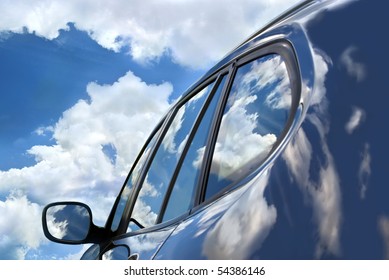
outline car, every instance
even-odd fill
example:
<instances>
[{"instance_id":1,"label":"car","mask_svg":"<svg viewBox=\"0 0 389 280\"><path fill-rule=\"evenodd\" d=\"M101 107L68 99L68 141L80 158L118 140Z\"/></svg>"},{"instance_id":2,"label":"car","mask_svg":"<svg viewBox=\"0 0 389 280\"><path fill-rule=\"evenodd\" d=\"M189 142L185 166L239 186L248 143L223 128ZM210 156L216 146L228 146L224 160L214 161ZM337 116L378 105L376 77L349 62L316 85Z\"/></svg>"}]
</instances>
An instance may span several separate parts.
<instances>
[{"instance_id":1,"label":"car","mask_svg":"<svg viewBox=\"0 0 389 280\"><path fill-rule=\"evenodd\" d=\"M92 223L92 210L82 202L58 202L47 205L42 212L43 231L49 240L66 244L92 244L85 252L81 259L169 259L378 259L389 258L389 190L387 180L389 150L388 123L388 77L389 53L386 49L385 4L368 1L343 0L339 1L303 1L272 21L235 48L187 90L159 123L140 152L114 204L105 226L100 228Z\"/></svg>"}]
</instances>

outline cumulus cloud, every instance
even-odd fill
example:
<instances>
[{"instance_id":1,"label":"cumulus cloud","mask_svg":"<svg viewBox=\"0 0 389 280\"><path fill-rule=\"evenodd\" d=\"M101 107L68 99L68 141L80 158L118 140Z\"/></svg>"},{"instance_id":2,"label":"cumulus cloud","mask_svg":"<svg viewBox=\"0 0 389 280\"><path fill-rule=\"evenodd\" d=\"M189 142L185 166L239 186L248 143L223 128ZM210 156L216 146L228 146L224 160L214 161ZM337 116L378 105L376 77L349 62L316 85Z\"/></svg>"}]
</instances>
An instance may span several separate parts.
<instances>
[{"instance_id":1,"label":"cumulus cloud","mask_svg":"<svg viewBox=\"0 0 389 280\"><path fill-rule=\"evenodd\" d=\"M282 0L263 1L247 0L240 1L238 5L234 0L222 1L190 0L185 2L169 0L160 1L156 0L148 1L137 0L127 1L123 0L113 1L81 1L77 0L61 1L38 0L32 1L23 0L11 1L0 1L0 10L4 11L0 20L0 31L23 32L27 31L49 39L57 38L60 29L68 29L68 23L73 22L77 28L86 32L103 47L117 51L129 46L129 51L133 59L143 63L156 59L165 54L171 55L174 61L182 65L193 67L203 67L218 59L240 42L280 12L298 1Z\"/></svg>"},{"instance_id":2,"label":"cumulus cloud","mask_svg":"<svg viewBox=\"0 0 389 280\"><path fill-rule=\"evenodd\" d=\"M48 197L69 195L83 187L90 189L105 183L112 183L119 177L125 176L145 139L159 119L169 106L168 97L172 91L172 86L167 83L159 85L148 85L129 72L112 85L99 85L91 82L87 89L91 100L81 100L65 112L54 128L53 137L56 143L51 146L34 146L26 152L35 157L36 162L34 166L0 172L0 191L5 192L15 187L22 189L29 190L30 194L40 201L46 202ZM116 153L115 165L103 151L104 144L110 144L115 147Z\"/></svg>"},{"instance_id":3,"label":"cumulus cloud","mask_svg":"<svg viewBox=\"0 0 389 280\"><path fill-rule=\"evenodd\" d=\"M6 197L4 201L0 200L0 249L1 253L0 258L9 259L23 259L30 249L37 249L41 243L45 240L40 224L42 207L28 200L27 196L21 192L15 191Z\"/></svg>"},{"instance_id":4,"label":"cumulus cloud","mask_svg":"<svg viewBox=\"0 0 389 280\"><path fill-rule=\"evenodd\" d=\"M74 106L63 114L63 118L57 123L54 135L60 145L81 154L89 147L95 148L105 144L110 143L115 147L117 154L116 159L116 163L118 171L127 173L129 165L128 159L134 159L143 143L146 138L154 127L156 123L167 110L169 106L168 98L172 91L172 85L168 83L164 83L160 85L148 85L130 71L125 76L121 77L117 82L112 85L100 85L93 83L88 85L87 90L91 99L90 101L81 100Z\"/></svg>"},{"instance_id":5,"label":"cumulus cloud","mask_svg":"<svg viewBox=\"0 0 389 280\"><path fill-rule=\"evenodd\" d=\"M36 163L33 167L29 167L0 172L0 191L15 186L27 189L34 187L42 191L42 196L47 190L58 191L61 195L74 188L79 188L87 184L92 188L100 181L110 182L116 177L125 175L144 141L156 123L169 106L168 97L172 91L172 86L167 83L159 85L148 85L129 72L112 85L99 85L91 82L87 89L91 100L81 100L65 112L54 128L53 137L56 143L51 146L34 146L28 150L29 154L35 157ZM111 144L116 150L116 164L115 167L102 150L104 144Z\"/></svg>"}]
</instances>

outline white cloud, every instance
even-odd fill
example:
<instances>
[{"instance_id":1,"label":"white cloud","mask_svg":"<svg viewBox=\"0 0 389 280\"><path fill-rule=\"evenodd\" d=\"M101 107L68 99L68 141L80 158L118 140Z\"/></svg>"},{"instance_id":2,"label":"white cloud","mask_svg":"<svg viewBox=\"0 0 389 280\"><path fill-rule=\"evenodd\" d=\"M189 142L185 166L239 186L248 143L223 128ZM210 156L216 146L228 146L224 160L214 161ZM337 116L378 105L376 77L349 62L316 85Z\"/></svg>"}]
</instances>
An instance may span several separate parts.
<instances>
[{"instance_id":1,"label":"white cloud","mask_svg":"<svg viewBox=\"0 0 389 280\"><path fill-rule=\"evenodd\" d=\"M208 66L222 56L271 19L298 1L282 0L263 1L247 0L236 2L232 0L222 1L191 0L187 1L159 0L144 1L140 0L94 1L89 0L85 1L76 0L62 1L37 0L33 1L21 0L0 2L0 9L3 13L0 19L0 31L23 32L24 27L29 31L49 39L57 38L60 29L68 29L67 23L73 22L78 29L85 31L103 47L117 51L124 46L130 46L130 54L136 60L143 63L159 58L168 52L177 63L192 67L201 67Z\"/></svg>"},{"instance_id":2,"label":"white cloud","mask_svg":"<svg viewBox=\"0 0 389 280\"><path fill-rule=\"evenodd\" d=\"M354 131L361 123L365 118L365 111L362 109L354 106L352 114L349 120L346 124L345 127L346 131L350 134L352 134Z\"/></svg>"},{"instance_id":3,"label":"white cloud","mask_svg":"<svg viewBox=\"0 0 389 280\"><path fill-rule=\"evenodd\" d=\"M154 127L156 123L167 110L170 105L168 101L169 96L173 90L171 84L165 83L158 85L148 85L135 76L129 71L125 76L121 77L117 82L112 85L99 85L95 83L89 84L87 90L91 98L89 103L83 100L79 102L69 110L65 112L62 119L57 123L54 135L60 145L71 149L80 154L84 153L84 149L91 147L94 149L99 148L103 144L111 143L115 148L117 153L116 165L117 171L127 173L129 167L132 162L127 162L135 158L145 139Z\"/></svg>"},{"instance_id":4,"label":"white cloud","mask_svg":"<svg viewBox=\"0 0 389 280\"><path fill-rule=\"evenodd\" d=\"M37 249L41 243L45 240L41 226L41 213L42 209L39 205L28 200L27 196L19 192L14 191L3 201L0 200L0 244L1 258L10 259L23 259L30 249Z\"/></svg>"},{"instance_id":5,"label":"white cloud","mask_svg":"<svg viewBox=\"0 0 389 280\"><path fill-rule=\"evenodd\" d=\"M54 128L51 126L47 126L49 127L40 127L35 130L34 133L39 136L44 136L48 135L45 133L52 133L54 132Z\"/></svg>"},{"instance_id":6,"label":"white cloud","mask_svg":"<svg viewBox=\"0 0 389 280\"><path fill-rule=\"evenodd\" d=\"M34 146L27 152L35 157L36 162L35 166L5 171L0 171L0 191L4 193L13 188L27 189L34 198L44 202L57 196L72 196L81 189L89 189L112 183L121 183L114 180L122 179L127 173L140 148L158 120L169 106L168 97L172 90L172 86L167 83L159 85L147 85L129 72L112 85L98 85L93 83L88 86L90 101L81 100L68 110L64 112L62 117L55 126L53 136L56 143L51 146ZM117 152L115 164L103 153L102 146L109 143L114 146ZM121 186L115 185L115 192Z\"/></svg>"}]
</instances>

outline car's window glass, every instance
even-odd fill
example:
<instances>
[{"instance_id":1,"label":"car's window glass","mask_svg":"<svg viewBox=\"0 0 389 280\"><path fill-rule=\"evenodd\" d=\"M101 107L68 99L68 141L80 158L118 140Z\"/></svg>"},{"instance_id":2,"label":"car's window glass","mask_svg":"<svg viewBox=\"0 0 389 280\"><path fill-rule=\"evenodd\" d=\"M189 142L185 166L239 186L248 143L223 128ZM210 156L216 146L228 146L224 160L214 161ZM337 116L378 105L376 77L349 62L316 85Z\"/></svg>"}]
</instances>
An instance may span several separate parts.
<instances>
[{"instance_id":1,"label":"car's window glass","mask_svg":"<svg viewBox=\"0 0 389 280\"><path fill-rule=\"evenodd\" d=\"M212 83L199 92L182 106L177 112L159 147L147 173L143 183L136 202L134 206L132 217L145 227L151 226L155 224L164 199L165 195L178 161L186 143L193 125L214 83Z\"/></svg>"},{"instance_id":2,"label":"car's window glass","mask_svg":"<svg viewBox=\"0 0 389 280\"><path fill-rule=\"evenodd\" d=\"M286 64L280 55L275 54L262 57L243 65L238 68L225 106L215 146L205 196L206 200L221 190L255 169L269 154L285 126L288 118L291 105L291 87Z\"/></svg>"},{"instance_id":3,"label":"car's window glass","mask_svg":"<svg viewBox=\"0 0 389 280\"><path fill-rule=\"evenodd\" d=\"M140 174L140 172L159 134L159 131L157 131L144 150L143 153L133 169L127 181L127 182L120 195L120 199L116 209L111 228L112 232L113 231L117 230L126 205L131 193L131 191Z\"/></svg>"},{"instance_id":4,"label":"car's window glass","mask_svg":"<svg viewBox=\"0 0 389 280\"><path fill-rule=\"evenodd\" d=\"M204 115L193 139L191 143L180 170L175 183L166 209L162 220L165 221L169 220L189 210L193 203L194 191L197 184L203 160L205 147L212 121L218 101L226 80L226 76L224 76L208 107Z\"/></svg>"}]
</instances>

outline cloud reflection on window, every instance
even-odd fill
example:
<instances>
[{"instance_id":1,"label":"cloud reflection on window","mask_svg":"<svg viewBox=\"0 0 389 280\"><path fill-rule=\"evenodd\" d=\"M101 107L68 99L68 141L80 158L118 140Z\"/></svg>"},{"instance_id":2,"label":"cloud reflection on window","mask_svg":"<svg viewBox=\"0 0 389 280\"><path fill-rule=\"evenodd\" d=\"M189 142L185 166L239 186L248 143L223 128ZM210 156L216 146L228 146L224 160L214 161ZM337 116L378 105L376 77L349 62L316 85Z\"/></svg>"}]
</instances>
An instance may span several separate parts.
<instances>
[{"instance_id":1,"label":"cloud reflection on window","mask_svg":"<svg viewBox=\"0 0 389 280\"><path fill-rule=\"evenodd\" d=\"M291 104L291 88L286 66L281 56L273 54L257 59L238 68L230 93L221 123L213 157L206 198L210 197L245 174L255 169L269 154L285 126L288 117ZM198 151L198 158L202 158L204 147Z\"/></svg>"},{"instance_id":2,"label":"cloud reflection on window","mask_svg":"<svg viewBox=\"0 0 389 280\"><path fill-rule=\"evenodd\" d=\"M132 217L146 227L154 225L157 221L158 215L178 161L189 137L191 129L212 88L214 83L212 83L199 92L179 108L172 121L147 173L134 208Z\"/></svg>"},{"instance_id":3,"label":"cloud reflection on window","mask_svg":"<svg viewBox=\"0 0 389 280\"><path fill-rule=\"evenodd\" d=\"M144 151L138 162L132 171L126 185L123 189L120 195L120 199L117 206L111 227L111 230L117 230L119 224L127 203L132 191L132 189L139 177L140 173L147 158L155 142L158 135L160 131L156 132Z\"/></svg>"}]
</instances>

